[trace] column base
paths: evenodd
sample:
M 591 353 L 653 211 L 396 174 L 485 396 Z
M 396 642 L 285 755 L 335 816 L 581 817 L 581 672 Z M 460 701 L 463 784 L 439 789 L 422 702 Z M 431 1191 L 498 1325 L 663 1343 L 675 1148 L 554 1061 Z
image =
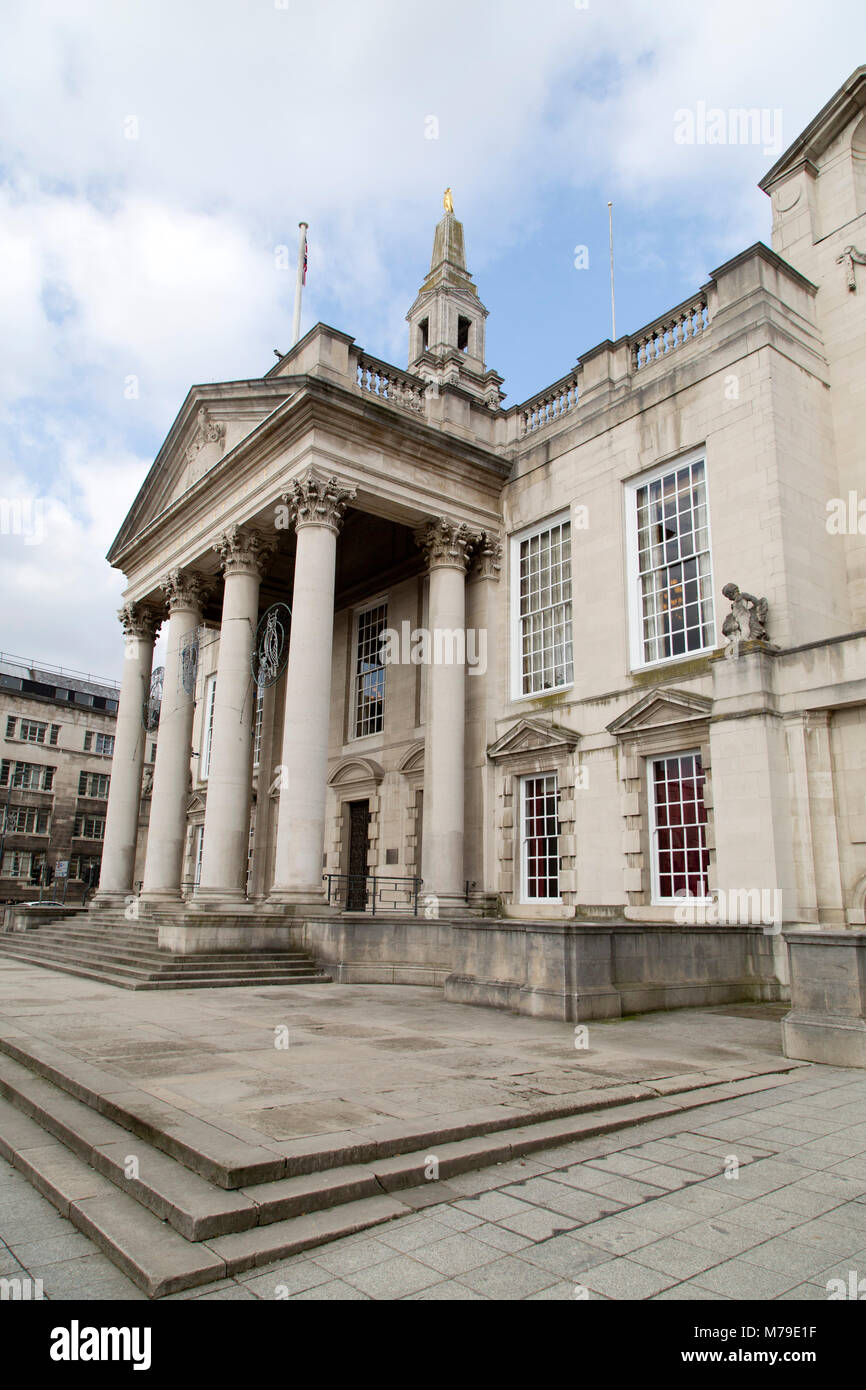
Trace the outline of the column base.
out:
M 90 901 L 89 906 L 93 910 L 108 909 L 124 908 L 129 900 L 139 898 L 134 889 L 130 888 L 124 891 L 120 890 L 98 890 Z
M 238 890 L 234 891 L 222 888 L 198 887 L 186 904 L 190 911 L 213 911 L 230 910 L 234 912 L 245 909 L 249 904 L 245 893 Z
M 184 907 L 185 901 L 179 890 L 151 890 L 142 892 L 139 896 L 139 901 L 144 908 L 161 908 Z
M 326 900 L 324 890 L 319 886 L 299 890 L 274 888 L 264 902 L 267 907 L 300 916 L 298 909 L 301 913 L 322 914 L 341 910 L 335 905 L 329 906 Z

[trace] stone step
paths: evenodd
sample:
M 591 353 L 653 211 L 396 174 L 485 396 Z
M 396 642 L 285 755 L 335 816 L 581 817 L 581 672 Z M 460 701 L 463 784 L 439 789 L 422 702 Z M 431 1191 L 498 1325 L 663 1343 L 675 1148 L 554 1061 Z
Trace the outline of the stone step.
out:
M 194 961 L 223 961 L 255 959 L 263 961 L 282 961 L 289 959 L 309 960 L 308 953 L 299 948 L 259 950 L 249 949 L 197 952 L 187 955 L 159 947 L 156 942 L 140 943 L 117 941 L 110 937 L 103 940 L 87 937 L 55 937 L 47 933 L 29 933 L 0 935 L 0 945 L 24 945 L 28 948 L 94 950 L 115 954 L 120 958 L 131 956 L 163 963 Z
M 272 1167 L 269 1180 L 228 1191 L 190 1171 L 165 1152 L 155 1149 L 13 1057 L 17 1042 L 0 1038 L 0 1153 L 153 1299 L 258 1267 L 415 1210 L 418 1203 L 403 1204 L 393 1193 L 426 1186 L 431 1151 L 439 1162 L 436 1180 L 577 1139 L 608 1133 L 646 1120 L 677 1114 L 786 1080 L 781 1074 L 714 1086 L 696 1086 L 680 1092 L 519 1125 L 455 1141 L 444 1130 L 413 1152 L 371 1155 L 365 1162 L 281 1178 Z M 43 1056 L 21 1054 L 84 1094 L 105 1074 L 76 1058 L 68 1075 L 58 1070 L 59 1050 L 42 1044 Z M 235 1159 L 251 1171 L 252 1147 L 234 1139 Z M 201 1145 L 212 1126 L 184 1117 Z M 126 1179 L 125 1166 L 130 1154 L 139 1162 L 139 1179 Z M 307 1155 L 327 1162 L 333 1151 Z M 214 1131 L 227 1144 L 233 1140 L 225 1131 Z
M 154 976 L 143 972 L 122 974 L 106 967 L 89 966 L 29 953 L 22 949 L 11 950 L 5 947 L 0 949 L 3 956 L 36 966 L 126 989 L 137 990 L 158 990 L 199 988 L 265 986 L 330 983 L 333 978 L 310 967 L 309 973 L 297 974 L 259 972 L 251 965 L 246 972 L 219 976 L 193 972 L 175 975 L 161 974 Z
M 311 958 L 302 952 L 268 953 L 261 956 L 255 952 L 230 952 L 183 956 L 166 951 L 145 951 L 132 948 L 97 947 L 89 944 L 59 943 L 28 940 L 20 944 L 20 948 L 49 960 L 60 958 L 101 965 L 109 964 L 121 974 L 126 967 L 154 972 L 168 972 L 206 970 L 218 971 L 222 969 L 235 973 L 239 967 L 251 965 L 260 970 L 279 969 L 290 971 L 299 968 L 310 970 Z M 5 949 L 16 950 L 16 942 Z

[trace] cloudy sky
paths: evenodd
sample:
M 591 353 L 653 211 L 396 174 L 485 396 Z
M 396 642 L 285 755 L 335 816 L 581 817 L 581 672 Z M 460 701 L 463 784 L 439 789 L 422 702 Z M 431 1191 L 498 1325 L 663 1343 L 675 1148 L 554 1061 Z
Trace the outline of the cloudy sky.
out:
M 755 183 L 866 54 L 866 9 L 861 0 L 725 0 L 385 0 L 4 0 L 0 82 L 0 498 L 22 505 L 26 534 L 0 534 L 0 649 L 109 676 L 121 669 L 117 608 L 125 581 L 103 557 L 191 383 L 262 375 L 290 342 L 293 278 L 274 249 L 295 244 L 300 217 L 310 222 L 310 259 L 302 331 L 320 319 L 345 331 L 376 356 L 404 365 L 408 351 L 404 315 L 426 271 L 446 183 L 465 226 L 469 264 L 489 313 L 487 362 L 505 377 L 506 405 L 521 401 L 564 373 L 610 330 L 607 200 L 614 200 L 618 332 L 632 332 L 695 290 L 727 257 L 770 234 L 769 203 Z M 714 145 L 678 141 L 679 111 L 696 111 L 759 106 L 766 111 L 768 144 Z

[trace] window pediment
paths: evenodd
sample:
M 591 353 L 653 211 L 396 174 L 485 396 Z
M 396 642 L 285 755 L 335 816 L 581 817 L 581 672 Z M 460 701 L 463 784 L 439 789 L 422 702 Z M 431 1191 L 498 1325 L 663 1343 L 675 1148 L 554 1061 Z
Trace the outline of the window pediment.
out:
M 357 756 L 350 756 L 341 760 L 328 776 L 328 785 L 335 787 L 342 787 L 373 782 L 377 787 L 384 777 L 384 770 L 378 763 L 370 759 Z
M 664 728 L 679 724 L 690 724 L 707 720 L 712 710 L 712 699 L 698 694 L 674 689 L 649 692 L 607 726 L 607 731 L 618 738 L 656 728 Z
M 580 736 L 574 731 L 553 723 L 534 719 L 521 719 L 487 749 L 488 757 L 495 761 L 505 761 L 510 758 L 517 758 L 525 754 L 550 751 L 560 753 L 572 751 L 578 744 Z

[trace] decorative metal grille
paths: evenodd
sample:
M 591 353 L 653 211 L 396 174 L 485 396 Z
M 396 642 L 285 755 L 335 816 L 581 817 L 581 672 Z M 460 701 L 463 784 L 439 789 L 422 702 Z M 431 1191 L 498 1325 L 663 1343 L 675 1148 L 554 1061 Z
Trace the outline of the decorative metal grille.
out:
M 274 684 L 284 670 L 288 656 L 288 641 L 291 623 L 291 610 L 285 603 L 278 603 L 271 606 L 262 617 L 257 628 L 255 644 L 252 656 L 252 673 L 255 684 L 260 688 Z
M 159 725 L 162 700 L 165 668 L 161 666 L 154 669 L 152 674 L 149 694 L 143 708 L 143 724 L 146 731 L 153 732 L 157 730 Z
M 188 695 L 192 696 L 195 691 L 199 658 L 199 644 L 198 629 L 183 636 L 180 645 L 180 678 L 183 691 Z

